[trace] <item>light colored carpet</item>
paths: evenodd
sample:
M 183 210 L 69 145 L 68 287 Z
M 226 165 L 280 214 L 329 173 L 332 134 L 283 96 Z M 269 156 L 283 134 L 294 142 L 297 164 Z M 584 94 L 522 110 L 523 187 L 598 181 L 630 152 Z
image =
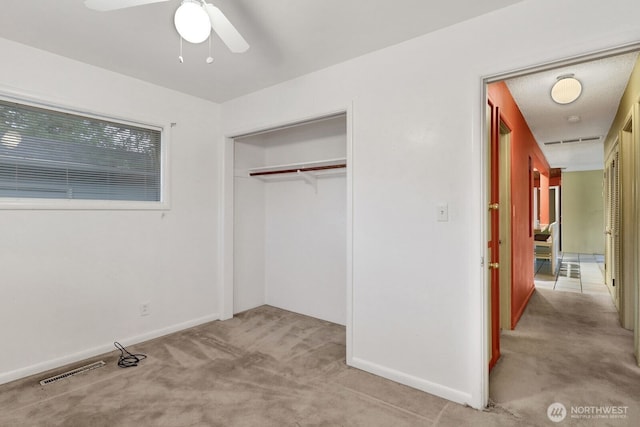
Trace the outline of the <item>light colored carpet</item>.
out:
M 557 425 L 640 426 L 640 372 L 633 354 L 633 333 L 620 327 L 616 310 L 608 294 L 585 294 L 537 289 L 516 329 L 512 331 L 503 331 L 501 335 L 502 356 L 491 375 L 490 395 L 496 405 L 523 420 L 533 421 L 536 425 L 545 425 L 546 410 L 551 403 L 560 402 L 566 407 L 568 414 L 564 421 Z M 627 407 L 626 418 L 580 417 L 579 412 L 591 408 L 612 407 Z M 576 418 L 571 417 L 572 406 L 576 412 Z
M 0 386 L 0 426 L 436 426 L 480 426 L 549 425 L 545 410 L 550 403 L 560 399 L 566 404 L 627 404 L 631 407 L 628 419 L 600 425 L 637 425 L 640 371 L 629 362 L 629 332 L 616 328 L 606 307 L 604 320 L 586 300 L 573 309 L 565 307 L 565 301 L 549 301 L 546 294 L 538 291 L 523 318 L 521 331 L 510 332 L 503 337 L 503 357 L 494 370 L 491 380 L 491 395 L 496 404 L 487 411 L 477 411 L 346 366 L 344 327 L 267 306 L 245 312 L 228 321 L 214 322 L 131 347 L 132 352 L 146 353 L 148 357 L 139 367 L 123 369 L 116 367 L 118 351 L 89 361 L 104 359 L 108 366 L 45 386 L 40 386 L 38 381 L 64 369 Z M 556 331 L 558 321 L 568 327 L 579 327 L 582 332 Z M 572 317 L 581 310 L 578 323 Z

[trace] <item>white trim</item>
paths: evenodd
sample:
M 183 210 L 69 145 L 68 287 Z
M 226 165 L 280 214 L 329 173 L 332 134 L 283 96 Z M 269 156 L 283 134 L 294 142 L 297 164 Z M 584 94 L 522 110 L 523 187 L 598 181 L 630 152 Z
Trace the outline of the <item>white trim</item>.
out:
M 354 172 L 355 168 L 354 155 L 353 130 L 353 101 L 346 109 L 346 156 L 347 160 L 346 191 L 347 202 L 346 205 L 346 240 L 346 254 L 347 258 L 346 271 L 346 341 L 346 365 L 353 365 L 354 341 L 354 335 L 353 331 L 355 322 L 354 318 L 353 301 L 353 262 L 354 258 L 353 253 L 353 239 L 354 231 L 353 212 L 354 210 L 353 206 Z
M 354 357 L 352 366 L 385 378 L 443 398 L 463 405 L 471 405 L 472 398 L 471 394 L 417 377 L 370 362 L 360 358 Z
M 64 366 L 68 364 L 73 363 L 114 351 L 114 343 L 108 343 L 67 355 L 51 360 L 4 373 L 0 373 L 0 384 L 3 384 Z M 183 330 L 221 319 L 218 314 L 212 314 L 195 319 L 177 324 L 164 328 L 158 329 L 139 335 L 116 340 L 126 346 L 137 344 Z
M 234 290 L 234 177 L 234 166 L 235 162 L 234 149 L 234 139 L 225 136 L 220 144 L 219 153 L 219 179 L 218 234 L 218 278 L 219 300 L 219 310 L 222 320 L 233 318 L 234 304 L 233 294 Z
M 472 349 L 470 361 L 474 377 L 471 382 L 473 400 L 468 404 L 477 409 L 485 408 L 489 401 L 489 372 L 488 368 L 489 360 L 488 353 L 490 344 L 487 332 L 491 313 L 487 311 L 489 297 L 488 293 L 489 285 L 487 281 L 486 266 L 489 259 L 487 244 L 486 224 L 487 218 L 485 207 L 489 205 L 489 200 L 487 176 L 488 160 L 487 151 L 489 147 L 486 137 L 488 131 L 486 127 L 486 118 L 488 105 L 487 80 L 481 77 L 480 82 L 480 97 L 478 105 L 478 110 L 473 116 L 473 127 L 481 132 L 476 156 L 477 160 L 477 170 L 471 175 L 475 178 L 474 182 L 480 183 L 479 196 L 476 200 L 480 214 L 477 226 L 480 231 L 480 239 L 475 247 L 479 256 L 473 254 L 471 259 L 476 258 L 478 262 L 478 271 L 480 275 L 480 286 L 471 289 L 472 318 L 480 318 L 480 322 L 475 323 L 475 330 L 476 338 Z
M 119 210 L 142 211 L 146 210 L 151 211 L 155 210 L 160 211 L 170 210 L 170 204 L 167 202 L 155 202 L 108 200 L 60 199 L 0 198 L 0 210 L 54 210 L 58 211 L 73 210 Z
M 508 71 L 493 74 L 481 77 L 486 84 L 502 81 L 511 78 L 519 77 L 563 67 L 624 54 L 639 51 L 640 49 L 640 42 L 633 42 L 614 47 L 606 48 L 600 50 L 569 56 L 562 59 L 554 60 L 549 61 Z
M 235 139 L 244 138 L 274 131 L 282 130 L 300 125 L 313 123 L 338 117 L 347 114 L 351 109 L 350 105 L 345 108 L 339 108 L 312 115 L 294 118 L 291 119 L 269 124 L 256 125 L 245 129 L 239 129 L 234 131 L 226 132 L 225 136 L 228 138 Z
M 48 96 L 45 96 L 0 84 L 0 99 L 7 101 L 50 110 L 77 115 L 85 117 L 114 122 L 126 125 L 140 127 L 155 130 L 162 130 L 165 126 L 152 120 L 146 119 L 139 117 L 125 117 L 106 113 L 82 107 L 73 106 L 63 101 L 58 100 Z

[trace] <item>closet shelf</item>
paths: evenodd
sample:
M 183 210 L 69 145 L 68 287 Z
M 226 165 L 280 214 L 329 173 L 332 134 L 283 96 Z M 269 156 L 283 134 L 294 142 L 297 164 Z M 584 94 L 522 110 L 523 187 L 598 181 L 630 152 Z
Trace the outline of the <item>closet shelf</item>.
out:
M 338 170 L 346 168 L 346 158 L 337 158 L 317 161 L 267 166 L 266 167 L 252 168 L 248 170 L 248 176 L 263 179 L 276 175 L 289 174 L 296 174 L 306 176 L 313 174 L 332 172 L 334 173 Z

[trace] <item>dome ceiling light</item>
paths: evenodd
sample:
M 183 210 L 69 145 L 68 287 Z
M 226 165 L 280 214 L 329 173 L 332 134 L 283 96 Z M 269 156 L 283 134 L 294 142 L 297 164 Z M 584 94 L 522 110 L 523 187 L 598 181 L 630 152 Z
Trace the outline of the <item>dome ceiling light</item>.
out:
M 201 43 L 208 39 L 212 28 L 209 16 L 200 3 L 194 0 L 184 0 L 175 13 L 174 22 L 176 29 L 182 38 L 188 42 L 196 44 Z
M 574 77 L 574 74 L 567 74 L 558 77 L 556 82 L 551 89 L 551 97 L 555 103 L 563 105 L 569 104 L 578 99 L 582 91 L 582 85 L 580 81 Z

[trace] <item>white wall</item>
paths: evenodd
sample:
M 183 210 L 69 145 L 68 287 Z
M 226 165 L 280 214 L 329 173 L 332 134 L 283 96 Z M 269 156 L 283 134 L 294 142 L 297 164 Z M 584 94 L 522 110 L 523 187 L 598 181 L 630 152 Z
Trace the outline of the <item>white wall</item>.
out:
M 561 206 L 562 210 L 562 252 L 570 253 L 604 254 L 605 238 L 604 204 L 603 193 L 603 170 L 593 170 L 595 171 L 562 172 Z
M 346 180 L 343 174 L 319 176 L 317 182 L 317 192 L 300 177 L 283 175 L 264 183 L 256 178 L 235 177 L 235 224 L 234 309 L 237 312 L 263 303 L 345 325 L 346 316 Z M 236 174 L 246 173 L 245 167 L 270 166 L 331 159 L 344 158 L 346 149 L 345 118 L 341 117 L 245 138 L 235 142 Z
M 0 272 L 0 341 L 5 349 L 0 353 L 0 383 L 113 349 L 113 340 L 127 344 L 219 317 L 219 302 L 216 278 L 217 244 L 217 142 L 219 138 L 219 106 L 215 104 L 1 39 L 0 52 L 8 58 L 0 68 L 0 91 L 20 92 L 49 102 L 74 108 L 161 125 L 177 124 L 170 132 L 170 167 L 171 207 L 166 210 L 133 211 L 119 210 L 0 210 Z M 150 302 L 151 315 L 140 317 L 139 303 Z
M 522 3 L 410 41 L 290 81 L 223 104 L 222 122 L 225 135 L 305 118 L 352 106 L 353 140 L 353 286 L 348 329 L 349 363 L 358 367 L 453 400 L 481 407 L 486 403 L 487 363 L 486 359 L 483 267 L 480 262 L 486 247 L 483 226 L 487 202 L 483 190 L 482 77 L 640 40 L 640 27 L 637 22 L 640 3 L 630 0 L 615 2 L 535 0 Z M 449 222 L 436 222 L 436 205 L 445 201 L 449 206 Z
M 486 244 L 482 233 L 486 204 L 482 182 L 482 77 L 640 40 L 640 1 L 624 0 L 616 2 L 530 0 L 223 104 L 221 123 L 216 105 L 0 39 L 4 60 L 0 72 L 0 85 L 82 109 L 162 123 L 177 122 L 172 139 L 172 209 L 167 211 L 0 211 L 1 262 L 0 340 L 11 348 L 0 353 L 0 382 L 107 349 L 113 339 L 131 341 L 216 317 L 219 299 L 228 302 L 228 258 L 222 271 L 216 272 L 218 183 L 215 161 L 221 169 L 225 162 L 213 143 L 222 122 L 225 136 L 352 107 L 353 171 L 353 243 L 352 300 L 348 320 L 350 364 L 453 400 L 481 407 L 487 400 L 483 268 L 480 263 Z M 449 222 L 435 221 L 435 206 L 442 201 L 449 203 Z M 152 315 L 139 318 L 138 303 L 150 300 Z M 226 239 L 234 232 L 221 228 Z M 219 277 L 226 280 L 218 293 Z M 133 248 L 136 258 L 124 255 Z

